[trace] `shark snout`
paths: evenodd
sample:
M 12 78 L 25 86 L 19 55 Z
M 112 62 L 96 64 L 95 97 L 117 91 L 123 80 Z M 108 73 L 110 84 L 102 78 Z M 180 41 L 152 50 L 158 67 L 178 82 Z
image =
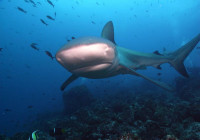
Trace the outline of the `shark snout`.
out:
M 117 66 L 118 62 L 116 50 L 115 45 L 111 42 L 105 39 L 92 37 L 87 37 L 89 38 L 85 38 L 75 39 L 68 44 L 66 45 L 57 52 L 56 57 L 57 61 L 65 68 L 70 72 L 77 75 L 87 77 L 98 77 L 99 74 L 106 73 L 106 71 L 109 71 Z
M 69 70 L 71 69 L 71 68 L 75 63 L 74 61 L 73 63 L 74 59 L 72 59 L 72 57 L 68 51 L 67 50 L 63 50 L 56 53 L 56 60 L 64 67 Z

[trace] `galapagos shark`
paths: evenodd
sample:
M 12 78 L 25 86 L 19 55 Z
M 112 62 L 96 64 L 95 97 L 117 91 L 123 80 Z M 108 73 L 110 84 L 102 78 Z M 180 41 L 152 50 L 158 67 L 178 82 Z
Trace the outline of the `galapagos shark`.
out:
M 189 76 L 183 63 L 185 59 L 198 43 L 200 40 L 200 33 L 190 41 L 175 51 L 171 53 L 164 54 L 154 53 L 145 53 L 133 51 L 119 46 L 115 43 L 114 36 L 114 29 L 112 21 L 109 21 L 104 27 L 101 34 L 101 37 L 91 37 L 93 36 L 79 38 L 72 40 L 62 47 L 56 54 L 56 60 L 66 69 L 73 74 L 62 84 L 60 89 L 63 90 L 71 83 L 80 77 L 83 77 L 95 79 L 105 78 L 115 76 L 121 74 L 129 74 L 141 77 L 169 91 L 173 91 L 173 88 L 167 84 L 160 81 L 155 80 L 145 76 L 136 71 L 140 69 L 144 69 L 148 66 L 152 66 L 156 68 L 161 69 L 160 65 L 164 63 L 168 63 L 172 65 L 179 73 L 185 77 L 189 77 Z

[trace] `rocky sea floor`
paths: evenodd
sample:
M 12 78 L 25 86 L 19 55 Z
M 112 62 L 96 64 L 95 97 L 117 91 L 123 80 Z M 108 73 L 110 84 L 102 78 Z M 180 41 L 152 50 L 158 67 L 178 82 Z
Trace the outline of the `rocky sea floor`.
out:
M 176 91 L 172 93 L 158 89 L 146 90 L 137 90 L 133 93 L 131 90 L 123 91 L 119 91 L 118 93 L 110 94 L 106 94 L 98 98 L 94 97 L 84 85 L 73 88 L 63 94 L 63 99 L 65 106 L 65 111 L 60 115 L 55 116 L 45 115 L 37 120 L 32 130 L 41 130 L 38 132 L 39 140 L 200 140 L 200 77 L 199 70 L 193 69 L 194 76 L 189 79 L 178 77 L 176 79 Z M 31 133 L 32 132 L 22 132 L 10 137 L 0 135 L 0 140 L 27 140 Z M 49 130 L 54 128 L 61 128 L 65 130 L 65 133 L 56 137 L 49 136 Z M 137 89 L 143 89 L 142 86 Z

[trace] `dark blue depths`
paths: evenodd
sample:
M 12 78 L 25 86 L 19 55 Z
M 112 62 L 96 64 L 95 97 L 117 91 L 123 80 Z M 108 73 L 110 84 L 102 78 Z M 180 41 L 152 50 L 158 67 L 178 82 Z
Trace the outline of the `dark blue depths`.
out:
M 66 80 L 70 73 L 60 66 L 54 57 L 56 53 L 61 47 L 72 39 L 84 36 L 100 36 L 103 27 L 105 23 L 111 20 L 113 21 L 115 33 L 115 40 L 118 45 L 132 50 L 151 53 L 157 50 L 161 53 L 174 51 L 186 43 L 195 36 L 200 33 L 200 13 L 199 9 L 200 5 L 200 1 L 196 0 L 168 0 L 164 1 L 158 0 L 123 0 L 113 0 L 109 1 L 103 0 L 96 1 L 84 0 L 73 0 L 69 1 L 61 0 L 45 0 L 41 1 L 37 0 L 0 0 L 0 139 L 27 139 L 33 131 L 38 130 L 39 139 L 135 139 L 148 140 L 171 139 L 196 140 L 200 139 L 200 65 L 199 61 L 200 57 L 200 45 L 199 43 L 187 58 L 184 63 L 191 78 L 186 79 L 178 73 L 168 64 L 163 64 L 161 70 L 150 67 L 146 70 L 140 70 L 139 72 L 147 76 L 167 83 L 171 85 L 175 88 L 175 92 L 168 92 L 138 77 L 129 75 L 121 75 L 105 79 L 91 79 L 81 78 L 69 85 L 65 91 L 61 93 L 60 88 L 62 82 Z M 63 133 L 59 135 L 50 136 L 50 131 L 55 128 L 61 128 Z

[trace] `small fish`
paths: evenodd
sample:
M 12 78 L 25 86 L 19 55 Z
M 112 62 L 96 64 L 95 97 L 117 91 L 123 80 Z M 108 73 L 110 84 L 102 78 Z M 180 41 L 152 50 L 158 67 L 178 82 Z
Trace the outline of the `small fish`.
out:
M 79 2 L 77 1 L 76 0 L 76 4 L 79 5 Z
M 92 24 L 97 24 L 93 21 L 91 21 Z
M 48 24 L 42 19 L 40 19 L 40 20 L 43 24 L 47 26 Z
M 198 46 L 197 49 L 200 49 L 200 46 Z
M 52 55 L 49 51 L 45 51 L 46 54 L 53 60 L 54 57 Z
M 33 108 L 33 107 L 34 106 L 30 105 L 26 108 L 30 109 Z
M 32 43 L 30 46 L 34 49 L 38 51 L 39 51 L 39 48 L 35 46 L 38 45 L 36 43 Z
M 12 77 L 8 75 L 5 77 L 8 79 L 12 79 Z
M 6 112 L 11 112 L 12 110 L 7 108 L 3 110 Z
M 76 38 L 72 36 L 71 38 L 74 39 Z
M 18 10 L 24 13 L 27 13 L 27 11 L 26 11 L 20 7 L 17 7 Z
M 37 131 L 34 131 L 31 135 L 28 140 L 38 140 L 39 136 L 38 138 L 37 132 L 40 130 L 35 130 Z
M 0 48 L 0 51 L 4 50 L 2 49 L 4 48 Z
M 31 65 L 26 64 L 25 63 L 25 67 L 28 69 L 32 68 L 29 66 Z
M 152 52 L 157 55 L 163 55 L 158 52 L 160 51 L 155 50 L 157 51 Z
M 56 11 L 54 14 L 56 18 Z
M 37 43 L 33 43 L 30 45 L 39 45 Z
M 41 5 L 40 1 L 39 3 L 38 1 L 37 3 Z
M 39 51 L 39 48 L 35 47 L 37 46 L 31 45 L 32 48 L 38 51 Z
M 67 42 L 70 42 L 71 40 L 66 38 Z M 71 38 L 72 40 L 76 38 L 74 37 L 73 35 Z
M 51 20 L 55 20 L 55 19 L 48 15 L 46 17 Z
M 46 1 L 50 4 L 50 5 L 54 7 L 54 4 L 49 0 Z
M 157 73 L 158 77 L 159 76 L 163 75 L 161 73 Z
M 32 0 L 28 0 L 35 6 L 36 6 L 36 3 Z
M 163 48 L 163 52 L 166 52 L 166 48 L 164 46 Z
M 67 131 L 65 129 L 61 128 L 53 128 L 53 129 L 49 131 L 49 135 L 53 137 L 60 136 L 66 133 Z

